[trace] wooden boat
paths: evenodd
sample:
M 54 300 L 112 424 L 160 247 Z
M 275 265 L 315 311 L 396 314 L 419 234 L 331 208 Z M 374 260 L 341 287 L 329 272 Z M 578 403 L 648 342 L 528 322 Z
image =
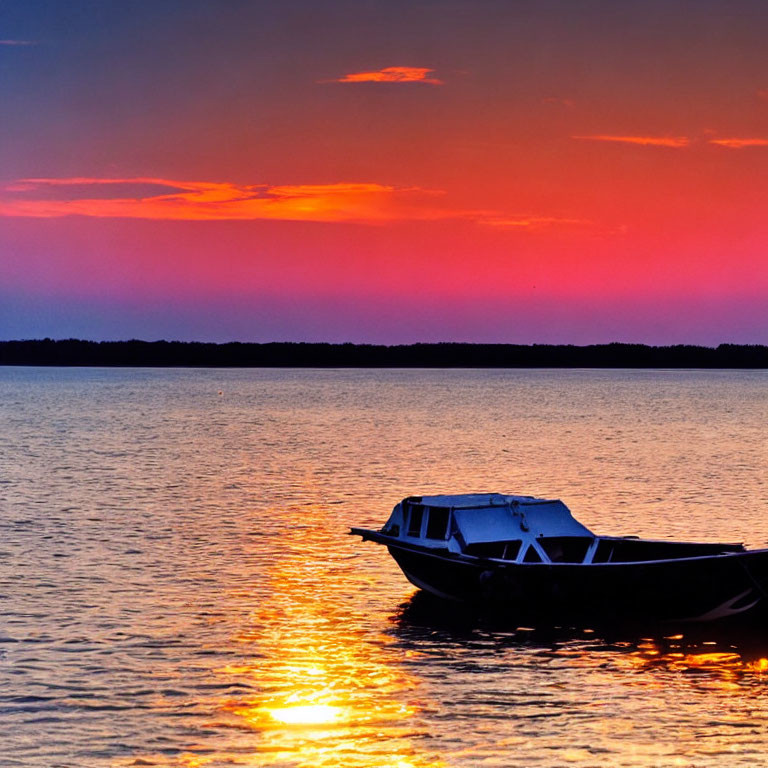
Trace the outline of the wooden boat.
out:
M 746 550 L 742 544 L 685 542 L 596 535 L 575 519 L 562 501 L 535 497 L 484 493 L 480 494 L 409 497 L 397 504 L 381 531 L 353 527 L 349 533 L 386 546 L 411 584 L 447 600 L 469 603 L 519 621 L 557 623 L 601 623 L 643 621 L 681 623 L 763 619 L 768 612 L 768 549 Z

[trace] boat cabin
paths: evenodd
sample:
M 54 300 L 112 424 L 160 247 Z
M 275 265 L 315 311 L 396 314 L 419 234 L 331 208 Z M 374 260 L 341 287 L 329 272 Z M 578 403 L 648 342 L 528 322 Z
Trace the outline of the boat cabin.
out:
M 592 564 L 618 562 L 638 562 L 701 556 L 724 552 L 744 551 L 741 544 L 718 544 L 641 540 L 636 537 L 615 537 L 597 536 L 576 520 L 562 501 L 525 496 L 494 494 L 410 496 L 396 506 L 381 533 L 404 543 L 433 550 L 437 553 L 512 563 L 551 563 Z

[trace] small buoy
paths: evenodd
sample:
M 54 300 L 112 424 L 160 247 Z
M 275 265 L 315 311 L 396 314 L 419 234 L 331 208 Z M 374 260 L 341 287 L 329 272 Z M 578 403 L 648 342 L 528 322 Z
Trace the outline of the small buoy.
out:
M 223 395 L 223 391 L 219 390 L 218 393 L 219 396 Z

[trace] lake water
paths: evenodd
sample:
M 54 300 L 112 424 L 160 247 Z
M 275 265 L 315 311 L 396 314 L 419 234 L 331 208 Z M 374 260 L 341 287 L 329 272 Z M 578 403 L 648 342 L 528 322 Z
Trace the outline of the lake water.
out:
M 601 533 L 768 544 L 768 372 L 684 371 L 131 370 L 0 368 L 0 765 L 48 768 L 272 766 L 286 768 L 469 766 L 754 766 L 768 751 L 768 641 L 600 637 L 582 628 L 552 635 L 464 620 L 419 599 L 384 549 L 345 534 L 350 525 L 380 527 L 400 497 L 431 492 L 501 491 L 563 498 L 579 520 Z

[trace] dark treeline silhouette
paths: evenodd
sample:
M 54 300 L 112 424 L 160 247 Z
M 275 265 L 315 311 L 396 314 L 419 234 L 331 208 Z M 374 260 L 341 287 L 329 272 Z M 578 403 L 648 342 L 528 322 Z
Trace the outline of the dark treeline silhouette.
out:
M 422 343 L 392 346 L 362 344 L 298 343 L 284 342 L 262 343 L 211 343 L 167 341 L 146 342 L 137 340 L 106 342 L 75 340 L 46 340 L 0 341 L 0 365 L 182 367 L 432 367 L 503 368 L 526 367 L 643 368 L 768 368 L 768 346 L 723 344 L 715 348 L 687 345 L 662 346 L 616 343 L 583 346 L 446 343 Z

